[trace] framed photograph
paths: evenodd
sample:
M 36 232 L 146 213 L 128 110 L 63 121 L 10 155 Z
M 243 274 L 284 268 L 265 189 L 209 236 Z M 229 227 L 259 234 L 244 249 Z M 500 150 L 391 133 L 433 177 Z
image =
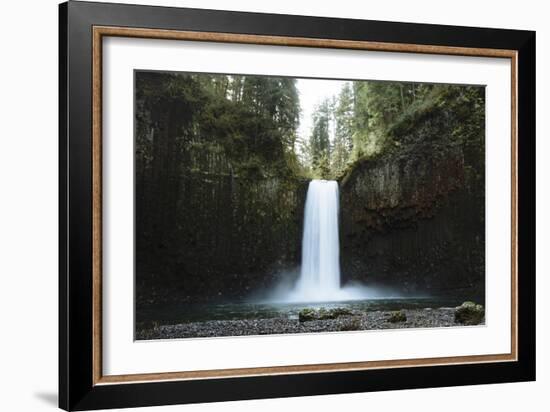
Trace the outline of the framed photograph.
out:
M 524 31 L 82 2 L 60 4 L 60 319 L 60 408 L 78 410 L 535 380 L 535 32 Z

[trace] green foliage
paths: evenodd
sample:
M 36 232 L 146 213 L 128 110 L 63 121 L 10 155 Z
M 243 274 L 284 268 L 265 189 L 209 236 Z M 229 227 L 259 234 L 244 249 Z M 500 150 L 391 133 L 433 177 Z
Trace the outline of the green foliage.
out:
M 411 143 L 402 139 L 429 117 L 443 121 L 449 112 L 465 120 L 449 130 L 451 141 L 447 141 L 447 136 L 441 136 L 441 144 L 459 144 L 474 142 L 478 147 L 484 137 L 483 129 L 479 127 L 484 123 L 485 109 L 485 97 L 484 88 L 477 86 L 421 84 L 392 82 L 357 81 L 352 83 L 351 91 L 346 84 L 335 103 L 336 132 L 331 157 L 331 175 L 336 178 L 345 175 L 357 161 L 367 158 L 372 158 L 388 151 L 404 150 L 404 146 Z
M 309 141 L 309 156 L 311 160 L 311 167 L 315 174 L 323 178 L 328 174 L 330 174 L 330 161 L 329 159 L 331 151 L 330 132 L 331 119 L 333 110 L 332 103 L 328 99 L 322 101 L 315 109 L 313 116 L 313 126 Z
M 458 111 L 463 110 L 465 116 L 470 116 L 473 109 L 479 116 L 483 116 L 484 108 L 484 96 L 483 89 L 479 87 L 421 84 L 395 82 L 355 81 L 345 83 L 338 95 L 324 100 L 315 108 L 313 115 L 313 126 L 307 143 L 300 146 L 300 152 L 305 155 L 304 168 L 311 170 L 312 177 L 336 179 L 344 175 L 357 160 L 374 157 L 389 150 L 399 149 L 402 145 L 400 135 L 406 134 L 410 127 L 422 120 L 422 116 L 455 106 Z M 477 132 L 475 120 L 464 123 L 464 130 L 455 130 L 458 135 L 462 136 Z
M 352 89 L 349 83 L 345 83 L 338 97 L 334 114 L 335 122 L 335 127 L 334 146 L 333 146 L 331 167 L 335 175 L 340 175 L 345 168 L 350 158 L 353 148 L 354 118 L 354 98 Z
M 395 123 L 405 113 L 415 110 L 415 106 L 423 102 L 432 88 L 437 86 L 422 84 L 391 82 L 357 82 L 354 84 L 355 102 L 354 133 L 353 137 L 354 147 L 354 159 L 373 156 L 387 149 L 393 143 L 389 132 Z
M 227 160 L 231 171 L 263 175 L 286 173 L 289 168 L 298 171 L 294 149 L 300 111 L 298 94 L 295 79 L 259 76 L 238 76 L 153 72 L 139 72 L 136 76 L 137 151 L 147 166 L 155 155 L 153 151 L 164 146 L 160 138 L 173 140 L 177 157 L 181 158 L 192 146 L 202 142 L 202 148 L 220 154 Z M 169 127 L 168 137 L 158 132 Z M 185 168 L 187 164 L 181 163 L 181 167 Z
M 304 140 L 296 141 L 300 115 L 300 103 L 295 79 L 282 77 L 145 72 L 136 74 L 136 119 L 138 160 L 146 167 L 151 166 L 160 140 L 172 139 L 172 143 L 164 148 L 172 153 L 175 162 L 191 148 L 201 144 L 202 149 L 223 157 L 232 173 L 255 176 L 285 175 L 312 178 L 339 179 L 360 159 L 372 158 L 388 151 L 400 150 L 409 143 L 404 138 L 422 121 L 446 110 L 468 119 L 453 129 L 449 138 L 458 144 L 484 138 L 478 126 L 484 121 L 484 89 L 480 87 L 371 81 L 346 82 L 337 96 L 321 101 L 313 113 L 311 134 Z
M 392 122 L 387 129 L 388 133 L 394 138 L 405 135 L 411 131 L 419 122 L 429 117 L 434 117 L 446 110 L 451 111 L 460 119 L 468 120 L 458 124 L 451 132 L 453 139 L 460 139 L 460 143 L 467 140 L 471 140 L 472 134 L 477 134 L 479 139 L 484 136 L 479 134 L 479 124 L 483 122 L 485 114 L 485 92 L 483 87 L 475 86 L 449 85 L 435 85 L 428 88 L 424 86 L 421 90 L 425 91 L 420 98 L 415 101 Z

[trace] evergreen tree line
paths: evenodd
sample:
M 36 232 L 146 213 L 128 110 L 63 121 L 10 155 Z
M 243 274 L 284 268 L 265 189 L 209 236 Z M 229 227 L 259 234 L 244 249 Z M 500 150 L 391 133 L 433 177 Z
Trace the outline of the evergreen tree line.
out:
M 400 145 L 393 132 L 398 126 L 415 116 L 438 106 L 448 104 L 448 96 L 461 97 L 464 104 L 474 104 L 483 108 L 484 90 L 478 87 L 373 81 L 355 81 L 345 83 L 338 95 L 323 100 L 316 107 L 313 114 L 313 126 L 309 137 L 304 141 L 299 142 L 299 149 L 312 177 L 323 178 L 338 178 L 356 161 L 362 158 L 374 156 L 386 150 L 390 150 Z
M 191 150 L 222 153 L 235 174 L 278 172 L 297 162 L 293 150 L 296 138 L 300 112 L 299 98 L 295 79 L 278 77 L 154 72 L 137 72 L 136 77 L 136 131 L 137 157 L 143 162 L 141 170 L 151 169 L 156 173 L 173 173 L 194 165 L 185 162 L 184 155 Z M 202 171 L 209 170 L 209 165 L 197 165 Z
M 393 131 L 405 122 L 418 114 L 449 103 L 458 96 L 466 107 L 473 104 L 483 108 L 484 91 L 479 87 L 372 81 L 350 81 L 345 83 L 338 94 L 319 102 L 314 111 L 310 134 L 297 139 L 300 116 L 300 102 L 296 79 L 285 77 L 149 72 L 137 72 L 136 77 L 137 154 L 143 170 L 150 168 L 155 173 L 173 174 L 178 170 L 195 166 L 185 163 L 183 155 L 191 149 L 203 152 L 222 153 L 234 173 L 244 176 L 254 174 L 262 176 L 291 174 L 319 178 L 339 178 L 356 161 L 397 147 L 401 144 Z

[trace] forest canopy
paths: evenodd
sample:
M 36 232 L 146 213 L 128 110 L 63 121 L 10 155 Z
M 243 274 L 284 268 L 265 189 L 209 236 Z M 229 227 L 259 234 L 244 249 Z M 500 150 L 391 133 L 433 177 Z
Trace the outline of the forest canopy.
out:
M 146 151 L 154 146 L 145 144 L 169 124 L 173 129 L 175 149 L 179 151 L 191 148 L 224 153 L 233 172 L 241 175 L 258 174 L 265 176 L 287 172 L 310 178 L 340 178 L 356 160 L 372 157 L 400 145 L 394 131 L 405 126 L 416 117 L 448 102 L 450 98 L 459 98 L 462 102 L 482 107 L 484 100 L 483 88 L 478 87 L 375 81 L 345 81 L 337 94 L 325 97 L 316 104 L 310 119 L 311 127 L 300 135 L 299 128 L 301 117 L 299 82 L 316 80 L 283 77 L 152 72 L 138 72 L 136 76 L 137 132 L 138 151 L 146 161 L 155 157 Z
M 283 77 L 155 72 L 136 72 L 137 135 L 138 151 L 146 165 L 156 157 L 150 152 L 155 146 L 147 143 L 155 137 L 167 133 L 173 141 L 173 156 L 188 149 L 223 154 L 231 173 L 243 176 L 252 175 L 269 176 L 289 173 L 309 178 L 339 179 L 356 162 L 399 147 L 401 143 L 395 131 L 405 128 L 418 117 L 458 100 L 462 104 L 484 107 L 484 91 L 481 87 L 374 81 L 345 81 L 338 93 L 322 98 L 315 106 L 308 122 L 312 127 L 300 133 L 300 120 L 304 121 L 301 108 L 299 83 L 317 80 Z M 165 130 L 168 124 L 173 130 Z M 199 165 L 188 164 L 191 168 Z

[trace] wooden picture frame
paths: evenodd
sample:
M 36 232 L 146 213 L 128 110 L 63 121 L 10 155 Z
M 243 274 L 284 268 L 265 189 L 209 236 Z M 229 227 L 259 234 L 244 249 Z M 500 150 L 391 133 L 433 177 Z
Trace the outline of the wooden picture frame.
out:
M 80 2 L 60 4 L 59 46 L 60 127 L 59 160 L 60 203 L 59 292 L 59 407 L 68 410 L 80 410 L 326 394 L 535 380 L 535 36 L 535 32 L 296 16 Z M 444 55 L 489 57 L 510 59 L 512 80 L 510 118 L 501 120 L 511 122 L 511 211 L 511 320 L 510 353 L 502 354 L 301 365 L 120 375 L 103 375 L 102 367 L 102 178 L 102 40 L 108 36 L 119 37 L 322 48 Z

